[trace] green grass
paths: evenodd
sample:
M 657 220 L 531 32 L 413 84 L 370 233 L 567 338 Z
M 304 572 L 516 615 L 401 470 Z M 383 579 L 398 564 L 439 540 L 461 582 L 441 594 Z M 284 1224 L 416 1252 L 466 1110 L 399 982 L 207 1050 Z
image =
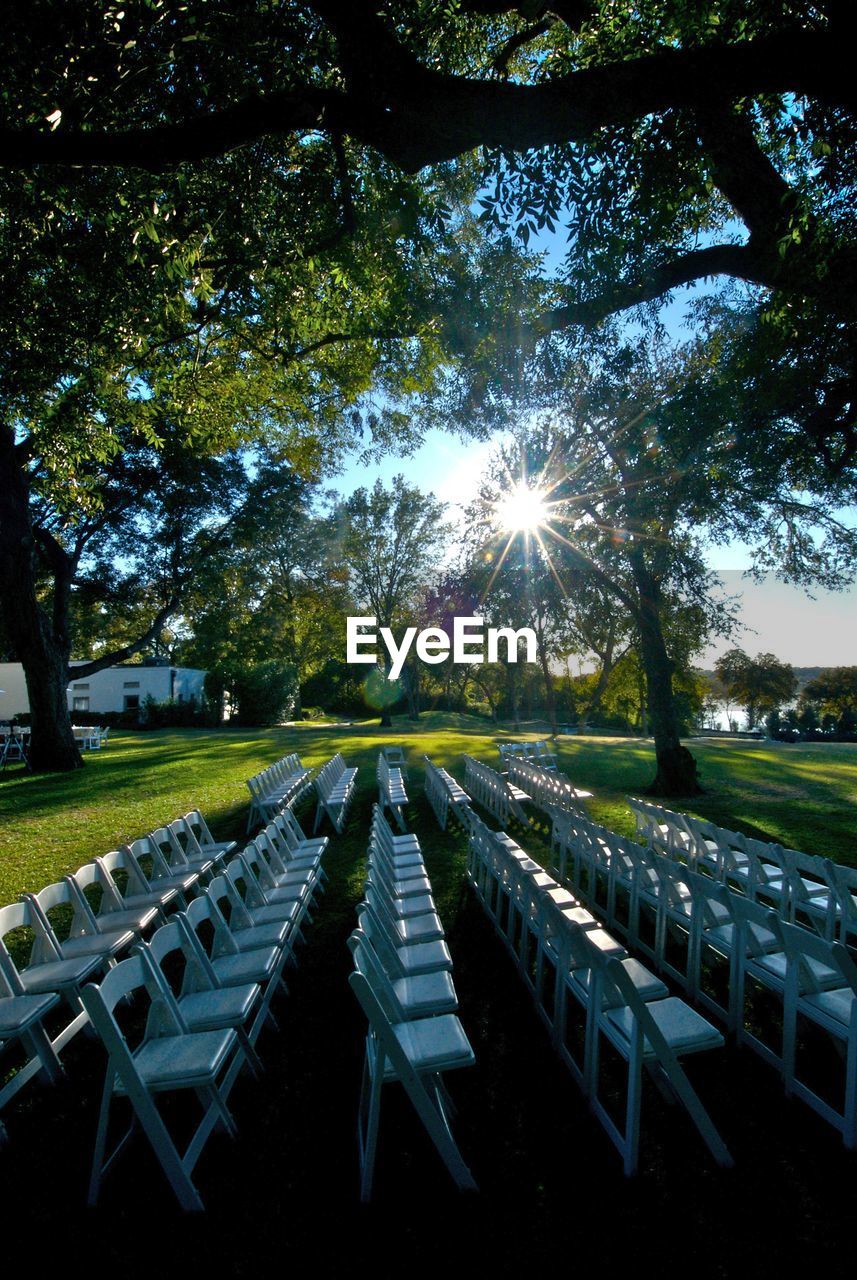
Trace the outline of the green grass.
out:
M 200 807 L 217 831 L 237 836 L 246 820 L 247 793 L 245 779 L 291 749 L 297 750 L 306 763 L 316 766 L 338 749 L 361 770 L 361 784 L 371 786 L 377 749 L 382 742 L 401 742 L 415 765 L 426 752 L 462 777 L 461 758 L 465 751 L 496 765 L 496 742 L 509 735 L 493 733 L 485 722 L 471 717 L 429 713 L 417 725 L 398 718 L 391 732 L 372 722 L 343 727 L 309 725 L 277 730 L 160 731 L 149 734 L 116 733 L 105 751 L 88 755 L 84 770 L 62 776 L 33 776 L 11 766 L 0 778 L 0 902 L 14 900 L 22 890 L 36 890 L 102 853 L 193 807 Z M 745 833 L 847 862 L 856 862 L 857 745 L 793 745 L 714 741 L 693 744 L 707 793 L 680 807 Z M 652 744 L 638 740 L 585 737 L 559 740 L 560 765 L 577 784 L 594 792 L 591 808 L 594 819 L 626 835 L 634 828 L 624 797 L 643 789 L 654 773 Z

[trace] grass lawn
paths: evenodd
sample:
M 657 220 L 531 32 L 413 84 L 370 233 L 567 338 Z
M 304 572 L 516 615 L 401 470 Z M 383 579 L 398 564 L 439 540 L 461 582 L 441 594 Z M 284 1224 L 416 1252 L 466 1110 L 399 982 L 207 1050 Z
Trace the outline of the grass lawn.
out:
M 417 727 L 397 719 L 393 732 L 368 724 L 259 731 L 121 733 L 78 774 L 56 778 L 29 777 L 11 768 L 0 776 L 0 903 L 52 880 L 92 857 L 195 805 L 202 808 L 217 833 L 241 835 L 246 819 L 246 777 L 291 749 L 316 765 L 338 750 L 360 768 L 358 791 L 344 837 L 333 837 L 325 861 L 332 880 L 289 983 L 290 995 L 274 1004 L 281 1031 L 265 1030 L 258 1046 L 267 1071 L 257 1083 L 244 1076 L 233 1095 L 239 1138 L 213 1137 L 195 1175 L 209 1211 L 202 1219 L 182 1219 L 143 1143 L 136 1142 L 105 1180 L 102 1208 L 82 1210 L 104 1064 L 98 1045 L 79 1035 L 64 1054 L 69 1082 L 47 1092 L 29 1086 L 5 1113 L 11 1143 L 0 1154 L 0 1201 L 23 1252 L 50 1241 L 131 1275 L 159 1272 L 259 1277 L 271 1266 L 295 1268 L 309 1254 L 326 1275 L 391 1276 L 431 1269 L 516 1274 L 544 1267 L 593 1268 L 605 1276 L 681 1267 L 697 1276 L 728 1276 L 811 1262 L 833 1276 L 850 1270 L 850 1227 L 857 1156 L 844 1150 L 837 1134 L 800 1103 L 785 1099 L 777 1075 L 751 1054 L 731 1047 L 693 1063 L 692 1078 L 737 1161 L 734 1171 L 717 1170 L 686 1120 L 651 1090 L 643 1105 L 642 1173 L 626 1182 L 618 1157 L 552 1049 L 511 964 L 462 879 L 465 845 L 461 832 L 440 833 L 423 796 L 419 760 L 424 751 L 461 777 L 464 751 L 495 763 L 498 736 L 470 717 L 426 715 Z M 364 1027 L 346 983 L 351 962 L 345 946 L 361 885 L 376 752 L 385 741 L 403 744 L 411 764 L 409 826 L 419 834 L 454 959 L 462 1020 L 477 1054 L 477 1067 L 450 1081 L 459 1109 L 456 1133 L 482 1191 L 476 1196 L 457 1197 L 413 1118 L 394 1092 L 384 1099 L 375 1203 L 366 1209 L 356 1202 L 355 1120 Z M 708 792 L 694 801 L 692 810 L 727 826 L 856 863 L 857 746 L 774 746 L 714 740 L 693 745 Z M 642 790 L 654 771 L 651 745 L 636 740 L 573 738 L 559 742 L 560 762 L 575 782 L 595 792 L 593 817 L 626 833 L 634 827 L 621 797 Z M 546 833 L 543 825 L 522 840 L 538 857 Z
M 318 765 L 338 750 L 360 768 L 368 794 L 379 743 L 401 742 L 415 763 L 426 753 L 462 777 L 461 756 L 466 752 L 497 765 L 496 742 L 508 735 L 490 733 L 485 722 L 469 717 L 429 713 L 416 726 L 397 718 L 393 732 L 382 731 L 375 721 L 342 728 L 301 726 L 293 729 L 200 731 L 182 730 L 114 734 L 106 750 L 88 755 L 85 769 L 72 775 L 32 776 L 12 765 L 0 777 L 0 903 L 14 900 L 22 890 L 36 890 L 76 868 L 84 862 L 195 806 L 201 808 L 212 826 L 233 836 L 243 833 L 248 800 L 245 779 L 285 753 L 296 749 L 307 764 Z M 857 744 L 763 744 L 710 739 L 692 744 L 708 792 L 685 807 L 724 826 L 846 862 L 857 862 Z M 623 797 L 641 791 L 654 774 L 653 749 L 648 741 L 617 738 L 571 738 L 558 740 L 559 763 L 575 783 L 596 793 L 590 807 L 596 820 L 624 834 L 632 834 L 634 824 Z

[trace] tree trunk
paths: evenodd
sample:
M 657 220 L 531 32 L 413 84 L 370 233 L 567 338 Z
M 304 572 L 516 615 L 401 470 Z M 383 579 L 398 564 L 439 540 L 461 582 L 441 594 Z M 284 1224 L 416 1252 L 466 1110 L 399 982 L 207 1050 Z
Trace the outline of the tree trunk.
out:
M 13 432 L 4 427 L 0 431 L 0 588 L 5 609 L 5 622 L 18 659 L 22 662 L 28 691 L 32 726 L 30 764 L 34 770 L 67 771 L 81 767 L 83 762 L 73 734 L 67 702 L 68 672 L 71 645 L 65 584 L 57 584 L 52 620 L 40 605 L 36 593 L 35 546 L 29 511 L 27 477 L 15 447 Z
M 596 684 L 589 702 L 583 709 L 578 721 L 578 726 L 581 731 L 587 723 L 592 724 L 600 711 L 602 699 L 606 690 L 613 668 L 614 646 L 614 636 L 611 631 L 604 652 L 601 656 L 601 664 Z
M 519 681 L 517 665 L 510 662 L 506 666 L 507 676 L 507 693 L 514 732 L 518 732 L 520 719 L 519 696 Z
M 551 728 L 552 737 L 557 737 L 557 725 L 555 691 L 552 677 L 549 667 L 548 655 L 540 633 L 538 637 L 538 655 L 543 675 L 545 691 L 545 708 Z
M 380 727 L 391 728 L 393 723 L 390 705 L 386 704 L 381 707 Z M 389 689 L 390 685 L 389 678 L 390 672 L 392 668 L 392 664 L 387 656 L 384 663 L 385 689 Z
M 412 721 L 419 721 L 419 681 L 417 668 L 413 665 L 403 670 L 404 684 L 408 708 L 408 718 Z
M 668 655 L 661 625 L 659 588 L 650 574 L 639 563 L 634 565 L 634 575 L 639 594 L 640 606 L 638 617 L 641 643 L 641 654 L 646 674 L 649 712 L 656 753 L 657 773 L 647 792 L 654 795 L 681 796 L 699 794 L 702 789 L 699 783 L 696 760 L 680 742 L 672 688 L 672 662 Z
M 640 723 L 640 728 L 641 736 L 647 737 L 649 732 L 648 725 L 648 705 L 645 673 L 641 673 L 639 683 Z

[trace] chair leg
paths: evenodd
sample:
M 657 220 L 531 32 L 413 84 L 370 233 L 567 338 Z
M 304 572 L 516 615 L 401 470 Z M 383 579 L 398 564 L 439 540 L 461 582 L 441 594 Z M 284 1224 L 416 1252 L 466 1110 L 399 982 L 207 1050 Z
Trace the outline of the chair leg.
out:
M 857 1147 L 857 1019 L 852 1017 L 847 1044 L 845 1097 L 843 1139 L 845 1146 L 850 1149 Z
M 91 1173 L 86 1204 L 93 1206 L 97 1205 L 104 1165 L 110 1105 L 112 1098 L 112 1073 L 109 1066 L 102 1094 Z
M 624 1173 L 627 1177 L 636 1173 L 638 1165 L 642 1084 L 642 1061 L 643 1035 L 640 1027 L 636 1026 L 629 1054 L 628 1069 L 626 1113 L 623 1158 Z
M 359 1135 L 361 1167 L 361 1180 L 360 1199 L 365 1203 L 371 1199 L 373 1183 L 383 1080 L 383 1054 L 379 1052 L 376 1058 L 374 1076 L 370 1067 L 369 1056 L 370 1050 L 367 1046 L 362 1087 L 360 1112 L 361 1130 Z M 365 1115 L 365 1131 L 361 1124 Z
M 424 1084 L 420 1079 L 421 1086 L 418 1092 L 413 1090 L 403 1081 L 413 1104 L 443 1162 L 459 1190 L 478 1190 L 477 1184 L 465 1162 L 452 1135 L 436 1086 L 434 1090 L 435 1101 L 433 1104 L 427 1093 Z

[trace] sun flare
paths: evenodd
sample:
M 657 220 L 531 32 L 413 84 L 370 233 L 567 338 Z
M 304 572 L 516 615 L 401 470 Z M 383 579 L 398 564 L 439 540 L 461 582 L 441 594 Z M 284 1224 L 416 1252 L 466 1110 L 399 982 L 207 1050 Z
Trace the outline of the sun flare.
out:
M 509 533 L 532 533 L 545 524 L 548 518 L 548 511 L 545 492 L 539 488 L 531 487 L 525 482 L 518 482 L 511 491 L 501 496 L 496 503 L 496 515 L 503 530 Z

